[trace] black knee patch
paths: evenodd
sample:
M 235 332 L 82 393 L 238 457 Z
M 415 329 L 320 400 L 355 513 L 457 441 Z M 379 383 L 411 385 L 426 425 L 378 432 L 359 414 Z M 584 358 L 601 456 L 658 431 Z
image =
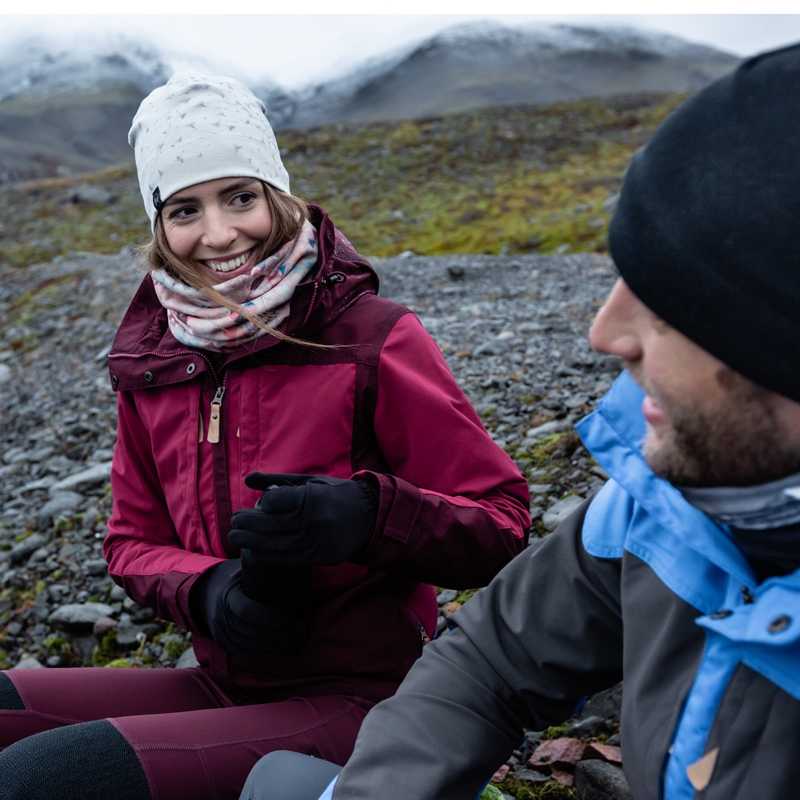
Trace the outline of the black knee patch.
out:
M 330 762 L 291 751 L 275 751 L 264 756 L 256 763 L 245 784 L 240 800 L 317 800 L 322 793 L 342 768 Z
M 107 719 L 72 725 L 36 734 L 20 741 L 0 752 L 0 800 L 110 800 L 152 800 L 143 769 L 132 747 Z
M 0 671 L 0 710 L 25 710 L 24 704 L 15 686 L 8 676 L 4 673 Z

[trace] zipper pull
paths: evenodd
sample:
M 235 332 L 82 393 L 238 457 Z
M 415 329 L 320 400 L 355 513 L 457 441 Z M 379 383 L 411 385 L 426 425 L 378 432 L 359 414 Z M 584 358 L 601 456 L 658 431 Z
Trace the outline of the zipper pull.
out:
M 225 386 L 219 386 L 211 403 L 211 412 L 208 430 L 208 441 L 215 444 L 219 442 L 221 418 L 221 405 L 223 397 L 225 393 Z
M 417 622 L 418 629 L 423 646 L 427 645 L 431 640 L 428 636 L 423 625 L 421 621 Z

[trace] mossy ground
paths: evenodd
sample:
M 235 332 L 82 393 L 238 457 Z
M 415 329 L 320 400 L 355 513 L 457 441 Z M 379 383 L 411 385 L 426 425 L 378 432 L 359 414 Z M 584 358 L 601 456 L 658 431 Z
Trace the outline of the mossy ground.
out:
M 579 800 L 579 796 L 573 788 L 564 786 L 554 781 L 548 781 L 544 783 L 525 783 L 513 780 L 508 780 L 499 784 L 490 785 L 503 794 L 509 795 L 519 800 L 539 800 L 539 798 L 548 798 L 548 800 Z M 492 797 L 490 791 L 487 795 L 485 791 L 480 800 L 495 800 L 496 794 Z
M 629 159 L 684 96 L 670 95 L 638 95 L 595 100 L 582 100 L 543 106 L 505 107 L 418 121 L 363 124 L 281 132 L 278 137 L 295 195 L 324 206 L 357 248 L 366 255 L 391 256 L 408 249 L 420 254 L 556 252 L 604 251 L 609 215 L 605 200 L 618 191 Z M 0 191 L 0 263 L 17 267 L 48 260 L 73 251 L 116 252 L 125 244 L 138 245 L 150 234 L 133 166 L 117 166 L 77 178 L 39 180 Z M 87 183 L 106 189 L 114 199 L 104 204 L 73 203 L 76 187 Z

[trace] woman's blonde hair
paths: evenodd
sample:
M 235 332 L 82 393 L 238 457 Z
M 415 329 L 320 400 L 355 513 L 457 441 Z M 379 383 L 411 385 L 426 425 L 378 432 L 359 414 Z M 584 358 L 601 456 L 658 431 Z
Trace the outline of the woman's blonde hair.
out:
M 173 254 L 168 244 L 161 216 L 159 213 L 152 239 L 142 247 L 146 270 L 164 270 L 172 277 L 203 293 L 211 301 L 238 314 L 267 333 L 281 340 L 316 347 L 325 347 L 283 333 L 265 323 L 246 308 L 224 297 L 216 288 L 210 277 L 202 272 L 183 263 Z M 254 263 L 258 263 L 297 236 L 308 217 L 308 207 L 303 201 L 292 195 L 283 192 L 261 181 L 272 220 L 272 229 Z

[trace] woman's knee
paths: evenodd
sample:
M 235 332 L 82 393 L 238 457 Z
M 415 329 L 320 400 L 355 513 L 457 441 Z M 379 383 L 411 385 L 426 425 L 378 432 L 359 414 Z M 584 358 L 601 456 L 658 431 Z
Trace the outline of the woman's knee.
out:
M 245 784 L 240 800 L 317 800 L 341 769 L 341 767 L 328 761 L 289 751 L 276 751 L 263 756 L 253 768 Z
M 152 800 L 144 772 L 134 750 L 111 723 L 105 719 L 63 727 L 35 734 L 13 744 L 0 753 L 0 800 L 106 800 L 113 797 L 117 800 Z

